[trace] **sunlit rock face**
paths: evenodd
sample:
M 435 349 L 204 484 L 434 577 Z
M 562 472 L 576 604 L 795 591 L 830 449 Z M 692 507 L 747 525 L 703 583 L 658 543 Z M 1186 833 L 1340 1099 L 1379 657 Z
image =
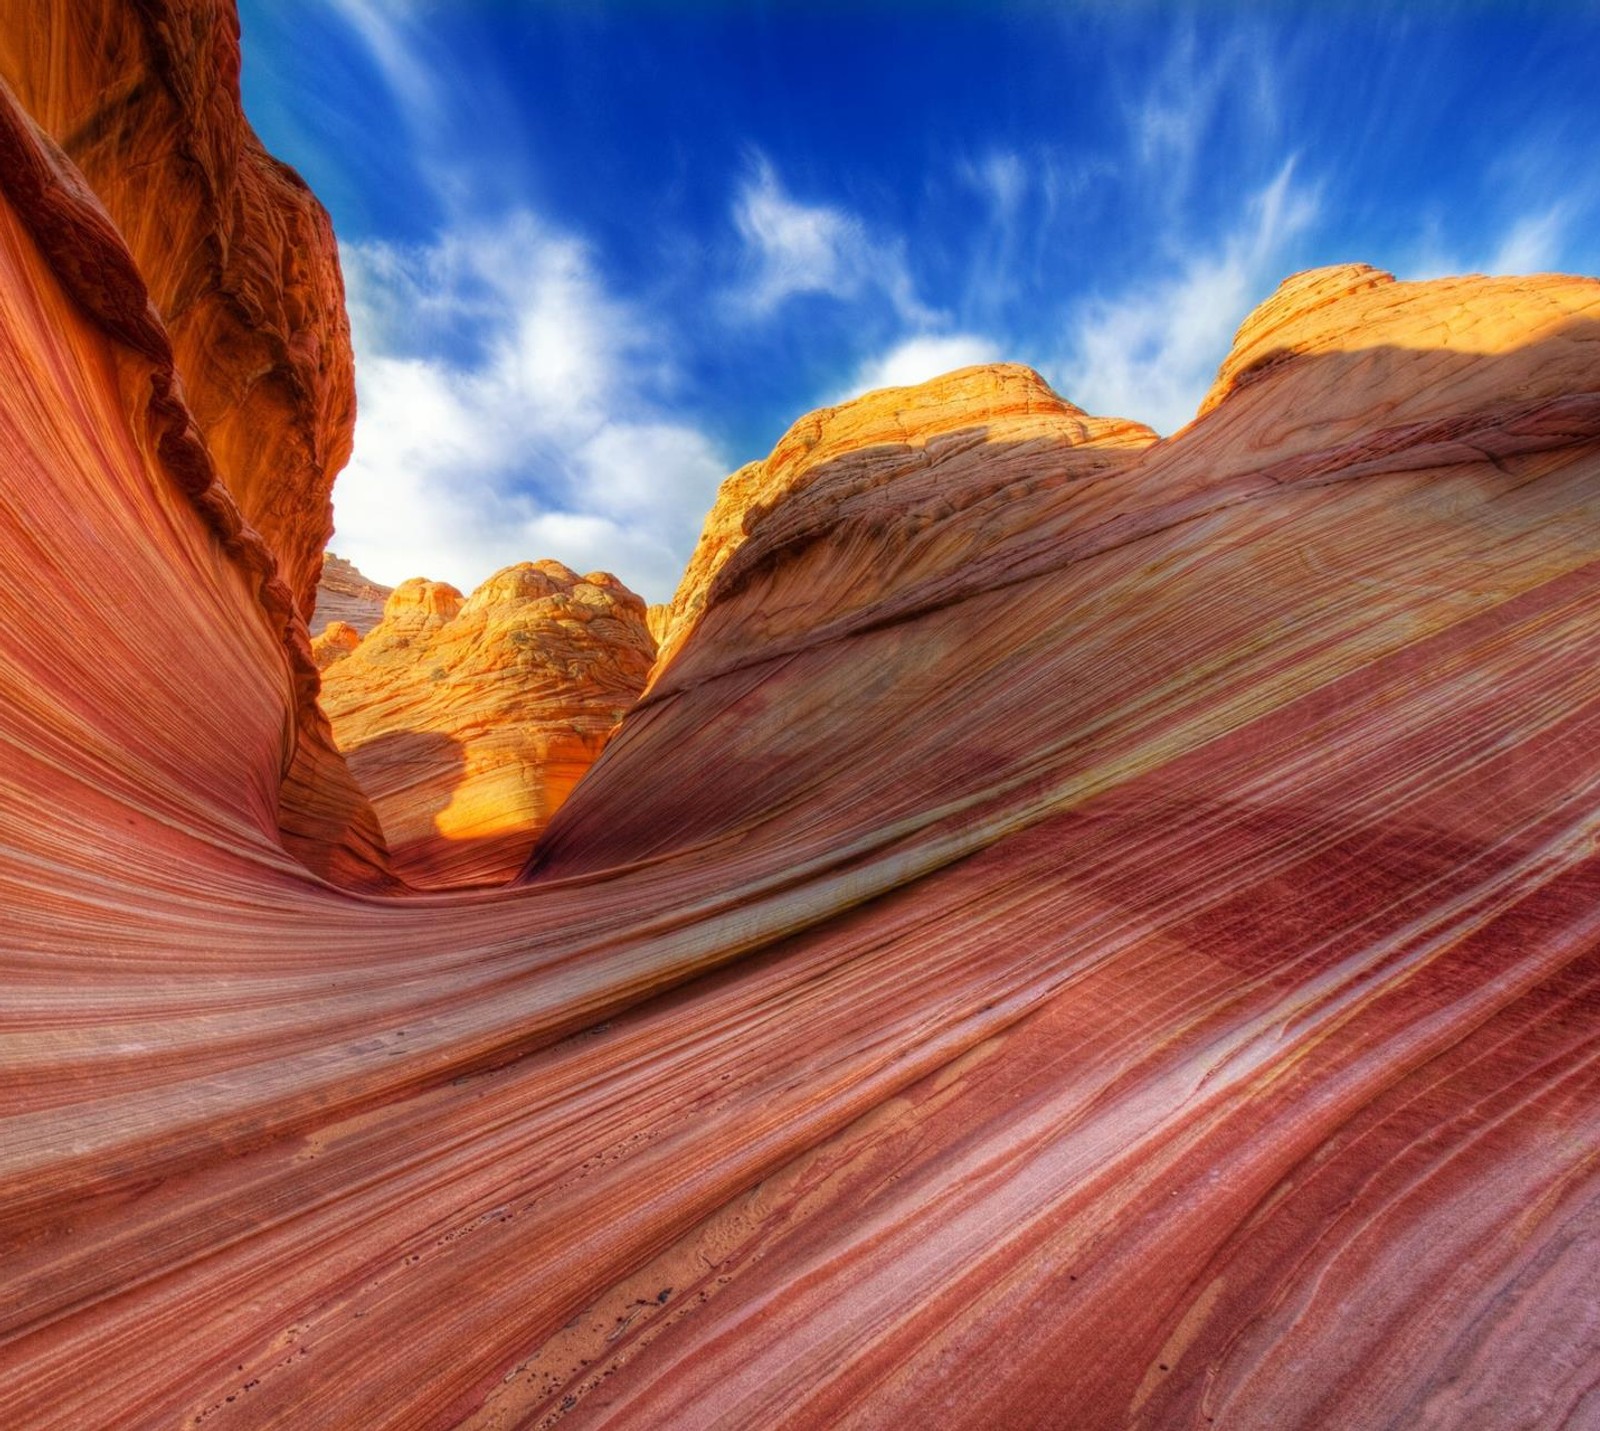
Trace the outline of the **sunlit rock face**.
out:
M 323 670 L 352 652 L 361 641 L 361 633 L 344 621 L 332 621 L 311 640 L 311 649 L 314 661 L 319 670 Z
M 607 573 L 580 576 L 556 561 L 515 565 L 495 574 L 466 598 L 449 584 L 418 579 L 402 583 L 388 598 L 382 621 L 357 644 L 333 628 L 317 642 L 325 653 L 322 701 L 353 773 L 377 811 L 397 873 L 419 889 L 505 881 L 525 864 L 539 832 L 601 751 L 608 736 L 641 692 L 655 653 L 642 600 Z
M 209 475 L 229 501 L 229 524 L 248 527 L 252 564 L 271 559 L 261 578 L 286 594 L 286 624 L 310 613 L 330 522 L 329 496 L 334 475 L 349 457 L 354 417 L 353 369 L 338 257 L 327 214 L 294 172 L 265 153 L 240 111 L 238 25 L 231 5 L 220 0 L 153 0 L 149 3 L 77 3 L 71 0 L 0 0 L 0 74 L 38 125 L 59 142 L 114 224 L 131 260 L 126 274 L 97 276 L 98 240 L 55 243 L 56 258 L 93 291 L 99 308 L 153 306 L 161 331 L 162 364 L 172 366 Z M 282 637 L 294 651 L 295 715 L 276 804 L 283 840 L 296 855 L 329 878 L 359 886 L 388 881 L 378 824 L 345 770 L 317 707 L 303 630 Z
M 1592 1420 L 1600 1105 L 1600 282 L 1555 278 L 1398 284 L 1367 268 L 1299 275 L 1248 320 L 1202 417 L 1170 440 L 1076 412 L 1020 368 L 979 369 L 814 416 L 725 493 L 676 605 L 666 660 L 509 888 L 386 897 L 336 887 L 284 852 L 279 808 L 317 674 L 268 550 L 245 526 L 178 391 L 166 336 L 114 226 L 0 91 L 0 542 L 8 570 L 0 632 L 0 809 L 0 1424 L 7 1427 L 828 1426 L 1580 1426 Z M 476 602 L 436 583 L 394 593 L 412 642 L 434 641 Z
M 311 630 L 320 636 L 324 627 L 332 623 L 343 624 L 361 636 L 377 625 L 383 617 L 385 604 L 393 589 L 373 581 L 346 560 L 329 551 L 325 556 L 316 592 L 316 601 L 310 624 Z
M 1008 524 L 1016 505 L 1066 481 L 1112 470 L 1156 436 L 1137 422 L 1092 417 L 1056 395 L 1034 371 L 1017 365 L 993 365 L 962 370 L 914 388 L 888 389 L 799 419 L 764 461 L 749 464 L 726 479 L 675 597 L 659 621 L 664 669 L 697 625 L 708 605 L 765 567 L 790 568 L 752 637 L 763 642 L 779 641 L 789 625 L 809 630 L 848 611 L 906 599 L 913 590 L 929 601 Z M 827 536 L 834 551 L 830 579 L 807 591 L 805 565 L 788 559 Z
M 309 617 L 331 519 L 331 482 L 350 455 L 354 417 L 353 369 L 341 274 L 328 216 L 295 172 L 266 153 L 240 110 L 238 23 L 231 4 L 214 0 L 0 0 L 0 73 L 32 116 L 67 152 L 119 228 L 166 325 L 191 412 L 206 441 L 218 474 L 244 517 L 262 536 L 302 613 Z

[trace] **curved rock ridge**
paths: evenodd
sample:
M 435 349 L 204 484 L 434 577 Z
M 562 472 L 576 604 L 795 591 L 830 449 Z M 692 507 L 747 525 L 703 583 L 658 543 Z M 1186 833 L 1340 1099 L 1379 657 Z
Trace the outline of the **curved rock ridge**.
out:
M 252 813 L 269 815 L 277 840 L 317 874 L 352 887 L 391 884 L 377 819 L 345 768 L 317 702 L 318 674 L 304 623 L 263 539 L 242 518 L 186 405 L 168 337 L 130 253 L 97 198 L 0 80 L 0 171 L 5 181 L 14 295 L 6 335 L 16 382 L 8 403 L 21 422 L 8 449 L 15 465 L 9 514 L 21 533 L 59 528 L 61 503 L 75 504 L 80 514 L 57 548 L 31 536 L 26 540 L 46 577 L 71 594 L 82 570 L 129 546 L 148 548 L 147 558 L 169 561 L 173 570 L 138 581 L 129 574 L 108 610 L 123 611 L 133 597 L 150 601 L 165 586 L 168 617 L 182 617 L 191 604 L 172 583 L 195 553 L 172 558 L 171 505 L 180 503 L 216 548 L 205 562 L 233 573 L 208 572 L 202 581 L 240 584 L 249 593 L 247 614 L 236 609 L 188 654 L 169 650 L 166 680 L 209 643 L 241 623 L 271 632 L 275 653 L 231 700 L 254 691 L 255 713 L 239 720 L 237 753 L 252 763 L 249 786 L 265 783 L 271 794 Z M 96 464 L 77 449 L 104 427 L 125 429 L 126 444 Z M 132 677 L 96 714 L 108 721 L 144 688 Z M 89 357 L 40 339 L 41 325 L 57 321 Z M 109 645 L 99 659 L 95 689 L 120 669 Z M 60 430 L 61 410 L 84 411 L 80 432 Z M 98 481 L 114 490 L 110 504 L 78 493 Z M 153 639 L 130 668 L 149 675 Z M 129 620 L 113 645 L 124 645 L 141 627 Z M 264 696 L 261 681 L 276 683 L 276 694 Z M 88 637 L 84 621 L 62 619 Z
M 331 518 L 331 483 L 350 455 L 355 411 L 353 368 L 341 272 L 329 217 L 295 172 L 266 153 L 239 108 L 239 23 L 230 0 L 0 0 L 0 72 L 31 115 L 65 150 L 105 206 L 129 246 L 168 332 L 188 403 L 224 483 L 246 521 L 261 533 L 301 611 L 309 619 Z
M 655 651 L 643 600 L 606 572 L 580 576 L 557 561 L 516 564 L 491 576 L 466 599 L 450 584 L 412 578 L 389 594 L 382 621 L 357 642 L 351 627 L 332 627 L 319 639 L 323 703 L 355 778 L 375 805 L 397 873 L 418 889 L 506 882 L 525 864 L 537 835 L 602 749 L 607 737 L 642 691 Z
M 332 623 L 346 625 L 362 636 L 383 618 L 385 604 L 393 589 L 373 581 L 362 574 L 353 564 L 330 551 L 325 555 L 316 593 L 316 604 L 309 624 L 314 632 Z
M 13 465 L 0 497 L 7 575 L 0 643 L 0 1263 L 0 1424 L 8 1427 L 865 1426 L 1283 1427 L 1586 1424 L 1600 1349 L 1592 1308 L 1600 1205 L 1600 282 L 1578 279 L 1368 282 L 1246 325 L 1282 329 L 1195 424 L 1171 440 L 1083 416 L 1015 369 L 965 375 L 820 415 L 724 505 L 651 689 L 553 819 L 523 880 L 505 889 L 384 898 L 332 887 L 283 853 L 276 809 L 311 655 L 262 543 L 240 523 L 180 402 L 157 324 L 109 223 L 42 154 L 7 101 L 0 111 L 0 445 Z M 396 602 L 418 643 L 465 619 L 476 598 L 418 586 Z
M 850 583 L 834 579 L 821 588 L 823 597 L 845 591 L 852 606 L 880 604 L 890 591 L 934 605 L 945 596 L 939 581 L 960 581 L 959 570 L 979 556 L 994 512 L 1041 489 L 1113 467 L 1156 438 L 1150 428 L 1124 420 L 1092 417 L 1054 393 L 1037 373 L 1020 365 L 999 364 L 958 370 L 917 387 L 879 390 L 837 407 L 812 412 L 794 424 L 767 459 L 740 468 L 724 482 L 671 606 L 659 620 L 663 671 L 721 591 L 730 590 L 782 553 L 810 546 L 837 562 L 853 544 L 864 567 Z M 768 653 L 789 623 L 809 633 L 849 613 L 815 604 L 800 592 L 800 612 L 788 617 L 774 609 L 771 625 L 758 635 Z

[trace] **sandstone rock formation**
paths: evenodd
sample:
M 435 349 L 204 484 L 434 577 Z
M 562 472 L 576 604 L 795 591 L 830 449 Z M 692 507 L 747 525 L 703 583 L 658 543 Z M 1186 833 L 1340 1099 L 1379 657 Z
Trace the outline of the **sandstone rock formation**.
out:
M 807 632 L 854 609 L 892 607 L 891 593 L 932 601 L 998 538 L 1010 534 L 1012 506 L 1071 481 L 1115 470 L 1156 437 L 1148 427 L 1124 420 L 1092 417 L 1054 393 L 1034 371 L 1018 365 L 994 365 L 957 371 L 916 388 L 887 390 L 800 418 L 766 460 L 747 465 L 726 479 L 670 608 L 660 620 L 663 670 L 696 627 L 708 603 L 829 536 L 829 579 L 811 592 L 803 559 L 785 581 L 781 596 L 735 639 L 773 650 L 798 628 Z
M 332 621 L 311 640 L 312 656 L 319 671 L 324 669 L 353 652 L 361 640 L 361 633 L 347 623 L 340 621 Z
M 14 541 L 29 544 L 33 568 L 19 559 L 12 569 L 19 593 L 29 572 L 59 589 L 31 603 L 35 614 L 62 600 L 105 601 L 104 618 L 118 621 L 122 640 L 150 639 L 125 669 L 110 649 L 95 650 L 95 625 L 67 607 L 40 640 L 39 652 L 65 652 L 71 631 L 81 648 L 85 709 L 109 678 L 118 694 L 96 717 L 107 722 L 155 676 L 149 653 L 162 648 L 149 623 L 198 619 L 182 575 L 196 564 L 225 568 L 198 578 L 206 585 L 243 583 L 249 623 L 267 630 L 275 657 L 252 656 L 257 675 L 215 703 L 213 740 L 222 736 L 233 701 L 263 698 L 263 680 L 277 693 L 250 718 L 240 714 L 230 740 L 258 761 L 244 807 L 314 871 L 343 884 L 362 886 L 390 883 L 378 822 L 344 767 L 316 701 L 318 679 L 305 627 L 272 553 L 241 515 L 185 402 L 168 336 L 122 237 L 82 178 L 0 84 L 0 158 L 12 235 L 8 405 L 19 424 L 7 447 Z M 76 531 L 57 548 L 32 533 L 23 516 L 41 501 L 46 510 L 34 519 L 43 534 L 72 512 Z M 188 659 L 205 664 L 212 643 L 248 645 L 247 638 L 187 627 L 194 633 Z M 77 450 L 93 434 L 113 433 L 113 448 L 102 457 Z M 139 559 L 109 565 L 104 554 L 139 547 Z M 196 520 L 208 535 L 197 549 L 182 522 Z M 76 430 L 51 427 L 68 410 L 81 413 Z M 232 670 L 242 657 L 233 653 L 218 659 L 217 671 Z M 184 510 L 176 529 L 163 514 L 176 502 Z M 93 363 L 74 347 L 81 329 Z M 171 683 L 184 664 L 176 661 L 160 679 Z M 160 573 L 137 574 L 141 563 L 153 562 Z M 30 393 L 41 411 L 25 412 Z
M 354 418 L 354 381 L 342 280 L 328 216 L 294 171 L 266 153 L 239 109 L 239 25 L 230 0 L 0 0 L 0 72 L 33 118 L 67 151 L 121 231 L 165 325 L 190 406 L 218 473 L 246 521 L 262 535 L 302 613 L 309 618 L 331 518 L 331 483 L 350 455 Z
M 267 155 L 240 111 L 238 22 L 230 0 L 106 0 L 0 0 L 0 75 L 35 121 L 61 144 L 117 227 L 132 259 L 114 280 L 92 273 L 102 257 L 55 247 L 58 258 L 81 266 L 80 278 L 101 306 L 120 304 L 124 323 L 150 300 L 161 320 L 160 364 L 171 367 L 186 400 L 186 417 L 205 444 L 207 470 L 228 498 L 231 526 L 243 521 L 258 552 L 277 569 L 260 577 L 286 586 L 285 623 L 310 614 L 331 517 L 330 485 L 350 454 L 354 415 L 353 367 L 338 257 L 327 215 L 294 171 Z M 315 677 L 300 676 L 292 748 L 274 801 L 285 841 L 312 866 L 343 883 L 369 884 L 388 880 L 376 819 L 344 769 L 315 705 Z M 304 630 L 282 638 L 297 649 L 307 641 Z
M 1170 440 L 1077 413 L 1021 369 L 975 371 L 817 415 L 725 494 L 680 596 L 649 691 L 551 822 L 530 868 L 508 889 L 386 898 L 335 887 L 284 853 L 277 804 L 317 673 L 266 548 L 241 522 L 175 383 L 166 336 L 112 224 L 0 92 L 0 432 L 6 606 L 0 626 L 0 1261 L 0 1426 L 642 1426 L 1581 1426 L 1593 1420 L 1600 1094 L 1600 282 L 1556 277 L 1401 284 L 1361 267 L 1299 275 L 1248 319 L 1202 417 Z M 437 587 L 406 595 L 418 625 L 462 619 Z
M 329 551 L 325 556 L 316 592 L 315 607 L 309 624 L 313 632 L 319 632 L 329 623 L 342 624 L 352 629 L 358 636 L 366 634 L 382 620 L 385 604 L 393 589 L 375 582 L 365 576 L 350 562 Z
M 350 626 L 333 626 L 316 642 L 323 671 L 322 702 L 355 777 L 376 808 L 397 873 L 418 889 L 504 882 L 525 864 L 537 835 L 599 753 L 608 735 L 641 693 L 655 654 L 642 600 L 605 572 L 581 577 L 556 561 L 515 565 L 494 575 L 465 599 L 449 584 L 412 579 L 390 594 L 381 622 L 357 644 Z

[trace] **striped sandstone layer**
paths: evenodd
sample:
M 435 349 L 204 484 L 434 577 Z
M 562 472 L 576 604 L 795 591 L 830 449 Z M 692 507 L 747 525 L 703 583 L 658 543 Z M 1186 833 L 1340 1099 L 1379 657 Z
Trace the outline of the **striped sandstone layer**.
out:
M 448 583 L 408 580 L 389 595 L 381 622 L 354 645 L 352 628 L 331 629 L 314 642 L 323 666 L 322 704 L 353 775 L 372 802 L 382 826 L 394 871 L 415 889 L 505 883 L 525 865 L 539 833 L 601 751 L 610 733 L 641 693 L 655 654 L 642 600 L 606 572 L 580 576 L 556 561 L 518 564 L 493 575 L 466 598 Z
M 327 214 L 296 174 L 264 151 L 239 109 L 239 22 L 228 0 L 0 0 L 0 75 L 35 122 L 59 143 L 127 245 L 104 274 L 92 271 L 99 256 L 61 243 L 57 258 L 79 267 L 78 281 L 92 303 L 139 325 L 147 302 L 160 329 L 158 359 L 181 402 L 197 453 L 193 482 L 214 484 L 229 540 L 249 544 L 273 620 L 291 624 L 310 612 L 331 520 L 330 486 L 350 453 L 354 418 L 353 366 L 338 256 Z M 276 801 L 284 837 L 299 856 L 329 878 L 361 887 L 389 883 L 377 820 L 347 773 L 315 703 L 315 678 L 299 674 L 292 749 Z M 303 630 L 283 638 L 296 648 L 307 639 Z M 13 181 L 29 166 L 13 158 Z
M 276 806 L 311 658 L 264 552 L 216 483 L 117 234 L 4 102 L 0 117 L 0 443 L 13 460 L 0 508 L 8 575 L 0 642 L 0 1267 L 0 1424 L 17 1427 L 876 1426 L 1272 1427 L 1595 1424 L 1600 1157 L 1600 283 L 1559 277 L 1399 284 L 1367 268 L 1293 278 L 1247 322 L 1203 417 L 1168 442 L 1076 412 L 1021 369 L 974 370 L 818 415 L 718 504 L 648 689 L 508 889 L 388 899 L 337 889 L 283 853 Z
M 0 0 L 0 72 L 34 120 L 63 147 L 120 229 L 165 326 L 193 419 L 207 443 L 215 469 L 245 521 L 260 534 L 302 614 L 309 618 L 331 521 L 331 484 L 351 452 L 355 406 L 353 366 L 340 268 L 328 215 L 296 173 L 264 150 L 239 107 L 239 23 L 229 0 Z
M 329 551 L 325 554 L 316 593 L 315 607 L 308 625 L 319 636 L 325 627 L 336 622 L 346 625 L 359 635 L 364 635 L 381 621 L 385 603 L 393 589 L 365 577 L 353 564 Z
M 159 639 L 140 646 L 141 632 L 205 617 L 211 626 L 191 628 L 192 658 L 226 673 L 246 658 L 228 648 L 249 640 L 182 595 L 192 580 L 246 589 L 249 625 L 265 627 L 273 655 L 248 657 L 256 674 L 214 702 L 198 754 L 209 741 L 238 742 L 223 764 L 249 763 L 249 794 L 216 786 L 207 798 L 237 803 L 318 875 L 356 888 L 392 885 L 377 819 L 343 764 L 317 700 L 318 679 L 306 629 L 272 552 L 242 516 L 187 406 L 167 333 L 123 238 L 69 161 L 35 125 L 0 80 L 0 166 L 7 192 L 12 279 L 7 396 L 10 547 L 6 547 L 14 599 L 28 607 L 9 634 L 32 633 L 40 658 L 63 661 L 60 678 L 85 726 L 114 725 L 119 711 L 157 687 L 204 704 L 210 693 L 188 686 Z M 95 367 L 81 355 L 80 328 L 113 345 Z M 123 665 L 100 637 L 100 625 L 118 623 L 120 644 L 136 643 Z M 157 739 L 183 759 L 184 722 L 176 720 Z M 196 549 L 186 525 L 197 521 L 208 536 Z M 54 592 L 28 591 L 28 580 L 50 580 Z M 176 528 L 165 511 L 174 499 L 183 511 Z M 74 529 L 63 546 L 53 532 L 63 524 Z M 26 720 L 32 697 L 11 714 Z M 240 701 L 253 702 L 248 718 L 234 709 Z M 262 705 L 263 680 L 277 693 Z M 58 409 L 39 407 L 45 389 Z

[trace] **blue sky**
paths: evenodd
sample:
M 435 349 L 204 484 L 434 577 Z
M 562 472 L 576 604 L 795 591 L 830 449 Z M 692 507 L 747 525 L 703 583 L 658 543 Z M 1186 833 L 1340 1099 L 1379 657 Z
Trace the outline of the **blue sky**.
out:
M 355 457 L 335 489 L 336 550 L 387 582 L 422 573 L 468 588 L 509 561 L 554 556 L 581 570 L 607 568 L 655 601 L 670 595 L 723 474 L 765 452 L 797 415 L 843 396 L 985 360 L 1027 361 L 1079 406 L 1173 431 L 1191 416 L 1241 318 L 1288 273 L 1316 264 L 1366 260 L 1410 278 L 1450 273 L 1600 270 L 1600 6 L 1247 5 L 864 3 L 769 4 L 475 0 L 242 0 L 245 109 L 270 148 L 301 171 L 334 215 L 350 296 L 361 408 Z

